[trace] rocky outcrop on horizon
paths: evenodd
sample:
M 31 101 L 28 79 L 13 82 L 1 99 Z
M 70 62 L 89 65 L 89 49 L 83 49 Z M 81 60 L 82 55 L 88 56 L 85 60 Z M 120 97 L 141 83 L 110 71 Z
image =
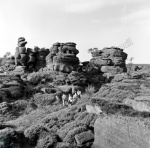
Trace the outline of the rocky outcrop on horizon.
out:
M 26 42 L 24 37 L 20 37 L 18 40 L 18 47 L 16 47 L 15 58 L 15 62 L 16 68 L 13 73 L 15 74 L 22 74 L 22 72 L 25 73 L 25 69 L 26 70 L 31 72 L 36 70 L 36 71 L 47 66 L 46 65 L 45 57 L 48 55 L 49 51 L 48 49 L 42 48 L 40 50 L 40 48 L 36 46 L 32 49 L 33 48 L 28 48 L 26 49 L 25 45 L 28 43 Z M 21 70 L 21 73 L 20 72 Z
M 116 73 L 114 74 L 119 73 L 125 72 L 127 71 L 126 64 L 125 62 L 127 58 L 127 54 L 124 52 L 122 51 L 124 50 L 117 47 L 111 47 L 109 48 L 104 48 L 101 50 L 95 49 L 95 50 L 91 52 L 93 58 L 90 60 L 90 64 L 97 66 L 101 72 L 106 73 Z

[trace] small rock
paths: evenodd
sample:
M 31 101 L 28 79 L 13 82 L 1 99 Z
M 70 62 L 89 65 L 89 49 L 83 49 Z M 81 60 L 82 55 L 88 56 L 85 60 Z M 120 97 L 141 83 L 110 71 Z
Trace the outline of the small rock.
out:
M 86 105 L 86 109 L 88 113 L 92 113 L 97 114 L 101 113 L 102 111 L 100 107 L 101 106 L 95 106 L 97 105 L 93 106 L 91 105 Z
M 150 102 L 145 100 L 137 101 L 139 100 L 132 100 L 127 98 L 127 99 L 124 100 L 124 104 L 131 106 L 133 109 L 141 112 L 150 112 Z
M 94 140 L 94 134 L 90 131 L 86 131 L 88 132 L 85 132 L 75 135 L 75 139 L 77 143 L 77 144 L 81 144 Z

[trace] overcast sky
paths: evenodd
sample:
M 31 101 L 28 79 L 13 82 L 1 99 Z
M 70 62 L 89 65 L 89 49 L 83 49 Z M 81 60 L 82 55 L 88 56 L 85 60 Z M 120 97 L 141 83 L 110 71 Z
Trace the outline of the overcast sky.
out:
M 32 48 L 35 46 L 50 48 L 54 42 L 73 42 L 77 43 L 77 48 L 79 51 L 78 57 L 80 58 L 80 61 L 90 60 L 92 56 L 88 52 L 89 48 L 97 47 L 100 49 L 104 48 L 102 47 L 119 46 L 127 41 L 131 43 L 123 50 L 128 53 L 128 57 L 134 57 L 134 63 L 150 63 L 150 0 L 0 0 L 0 56 L 2 56 L 8 51 L 14 54 L 17 43 L 17 39 L 22 36 L 25 37 L 28 43 L 26 46 Z

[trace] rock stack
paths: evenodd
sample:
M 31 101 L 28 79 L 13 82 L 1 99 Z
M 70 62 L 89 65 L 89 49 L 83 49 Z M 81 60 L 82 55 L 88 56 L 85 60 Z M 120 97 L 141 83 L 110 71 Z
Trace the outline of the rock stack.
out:
M 11 73 L 16 74 L 20 74 L 20 75 L 24 74 L 26 66 L 27 58 L 26 52 L 26 48 L 25 45 L 27 44 L 27 40 L 26 42 L 24 37 L 20 37 L 19 39 L 18 37 L 18 45 L 17 43 L 18 47 L 16 47 L 15 58 L 15 63 L 16 67 L 14 71 Z
M 15 58 L 15 62 L 16 66 L 20 65 L 21 66 L 26 66 L 27 55 L 26 54 L 26 49 L 25 45 L 28 43 L 26 42 L 24 37 L 20 37 L 18 40 L 18 47 L 16 47 Z
M 36 46 L 35 45 L 33 49 L 29 48 L 27 48 L 27 63 L 29 70 L 36 69 L 34 70 L 38 70 L 45 67 L 46 66 L 46 62 L 45 59 L 49 52 L 49 49 L 41 48 L 40 50 L 40 48 Z
M 20 74 L 20 70 L 22 74 L 23 73 L 25 69 L 32 70 L 30 71 L 37 70 L 38 70 L 45 67 L 46 66 L 46 62 L 45 59 L 46 57 L 49 53 L 49 49 L 42 48 L 40 49 L 39 47 L 35 46 L 33 49 L 29 48 L 26 49 L 25 45 L 28 43 L 26 42 L 24 37 L 20 37 L 18 40 L 18 47 L 16 47 L 15 58 L 15 65 L 17 66 L 15 70 L 13 71 L 16 73 Z
M 95 50 L 94 52 L 90 52 L 92 53 L 92 57 L 93 57 L 90 61 L 91 64 L 97 66 L 100 70 L 101 72 L 106 73 L 118 73 L 125 72 L 127 71 L 126 64 L 125 62 L 127 58 L 127 54 L 124 52 L 122 51 L 124 50 L 117 47 L 111 47 L 109 48 L 104 48 L 101 50 Z
M 64 72 L 69 73 L 75 70 L 76 70 L 77 67 L 79 63 L 79 61 L 78 57 L 75 56 L 80 52 L 76 49 L 76 44 L 71 42 L 63 43 L 58 43 L 58 42 L 54 44 L 53 45 L 50 49 L 50 52 L 46 58 L 47 66 L 47 68 L 52 70 Z

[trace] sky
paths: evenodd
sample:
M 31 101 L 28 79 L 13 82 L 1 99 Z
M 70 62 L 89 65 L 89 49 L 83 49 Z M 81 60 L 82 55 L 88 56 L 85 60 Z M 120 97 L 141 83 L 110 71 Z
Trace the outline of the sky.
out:
M 150 64 L 150 0 L 0 0 L 0 57 L 3 57 L 4 54 L 9 51 L 13 56 L 17 45 L 17 41 L 19 37 L 25 37 L 27 42 L 26 48 L 27 47 L 33 48 L 34 46 L 50 48 L 54 42 L 59 42 L 63 43 L 68 42 L 75 42 L 79 51 L 78 56 L 81 62 L 84 61 L 88 61 L 92 58 L 90 53 L 88 53 L 88 49 L 95 47 L 101 49 L 105 47 L 115 46 L 120 47 L 124 47 L 124 52 L 128 53 L 128 59 L 134 56 L 133 63 L 146 64 Z

